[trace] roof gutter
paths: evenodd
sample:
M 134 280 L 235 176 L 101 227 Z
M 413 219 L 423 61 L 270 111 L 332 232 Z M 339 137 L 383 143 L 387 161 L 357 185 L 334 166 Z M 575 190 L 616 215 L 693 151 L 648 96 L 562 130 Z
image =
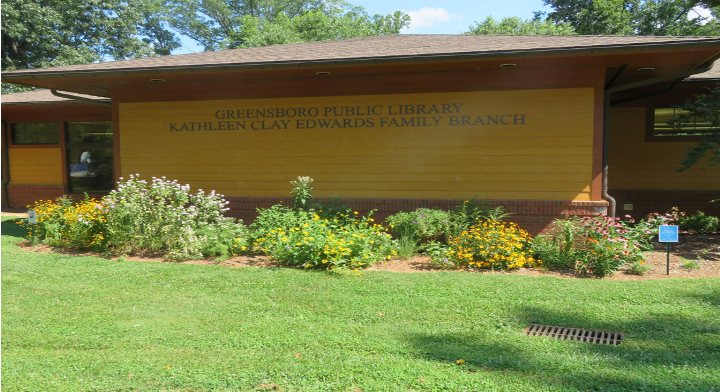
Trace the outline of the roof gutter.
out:
M 50 89 L 51 93 L 55 96 L 68 99 L 84 102 L 111 107 L 112 107 L 112 103 L 110 102 L 103 101 L 86 98 L 68 94 L 60 93 L 54 89 Z
M 644 43 L 621 45 L 613 45 L 577 48 L 546 48 L 499 51 L 449 53 L 396 56 L 335 59 L 307 60 L 303 61 L 294 60 L 288 61 L 268 62 L 189 65 L 157 67 L 117 68 L 108 70 L 98 69 L 87 70 L 53 71 L 46 69 L 34 72 L 30 71 L 19 71 L 3 73 L 2 80 L 8 82 L 15 79 L 28 79 L 77 76 L 97 76 L 118 74 L 125 75 L 132 73 L 192 72 L 218 70 L 261 69 L 287 67 L 320 66 L 374 63 L 411 62 L 441 60 L 458 60 L 491 57 L 522 57 L 527 56 L 580 53 L 598 54 L 610 51 L 649 51 L 661 49 L 688 48 L 700 48 L 706 46 L 718 46 L 720 42 L 717 38 L 708 41 L 648 44 Z
M 717 54 L 695 69 L 662 76 L 612 87 L 606 88 L 604 96 L 603 146 L 602 165 L 603 169 L 602 188 L 602 198 L 606 200 L 610 203 L 609 210 L 609 216 L 614 219 L 616 216 L 617 201 L 608 194 L 609 152 L 609 142 L 610 96 L 614 93 L 665 81 L 682 79 L 697 74 L 709 71 L 712 68 L 714 61 L 720 58 L 720 54 Z
M 4 120 L 2 120 L 2 140 L 2 150 L 3 164 L 2 171 L 3 169 L 2 192 L 5 199 L 2 203 L 3 208 L 10 208 L 10 196 L 7 187 L 10 182 L 10 155 L 8 151 L 8 145 L 7 147 L 9 141 L 7 137 L 7 122 Z

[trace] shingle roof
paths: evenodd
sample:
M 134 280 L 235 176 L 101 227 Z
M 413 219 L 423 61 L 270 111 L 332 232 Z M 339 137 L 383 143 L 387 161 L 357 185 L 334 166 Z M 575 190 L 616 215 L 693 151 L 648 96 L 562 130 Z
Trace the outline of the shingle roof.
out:
M 356 60 L 372 60 L 469 55 L 487 55 L 509 53 L 566 51 L 571 50 L 594 50 L 604 48 L 623 48 L 712 43 L 720 44 L 720 37 L 668 37 L 646 36 L 546 36 L 542 35 L 524 36 L 500 35 L 386 35 L 350 39 L 290 44 L 145 58 L 38 69 L 21 70 L 3 73 L 3 77 L 24 77 L 36 74 L 46 75 L 83 72 L 101 73 L 106 72 L 170 69 L 175 68 L 294 64 L 321 62 L 342 62 Z
M 32 91 L 9 94 L 4 94 L 0 96 L 1 105 L 21 105 L 44 104 L 75 103 L 80 103 L 77 101 L 71 100 L 53 95 L 49 90 L 36 90 Z M 110 100 L 106 98 L 80 94 L 73 94 L 79 96 L 79 97 L 109 102 Z
M 720 61 L 716 61 L 713 66 L 709 71 L 699 74 L 693 75 L 686 79 L 687 80 L 695 81 L 710 80 L 715 80 L 720 79 Z

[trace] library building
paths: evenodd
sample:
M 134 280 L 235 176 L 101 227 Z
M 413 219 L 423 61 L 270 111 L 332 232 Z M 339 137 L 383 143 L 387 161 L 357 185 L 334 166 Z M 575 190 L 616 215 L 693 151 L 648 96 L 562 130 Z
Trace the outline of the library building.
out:
M 601 214 L 640 217 L 677 206 L 684 211 L 720 215 L 720 185 L 720 166 L 708 167 L 707 157 L 685 172 L 675 172 L 686 151 L 717 129 L 700 117 L 676 126 L 672 120 L 683 112 L 677 107 L 720 83 L 720 64 L 713 69 L 713 63 L 720 55 L 719 37 L 419 35 L 390 35 L 332 41 L 312 42 L 4 72 L 2 82 L 34 87 L 34 91 L 2 95 L 2 199 L 4 208 L 24 208 L 35 201 L 69 195 L 102 197 L 123 177 L 138 173 L 144 179 L 164 176 L 194 188 L 225 194 L 230 203 L 230 215 L 252 222 L 258 208 L 290 200 L 290 182 L 300 176 L 313 177 L 316 198 L 340 197 L 343 204 L 363 213 L 375 210 L 375 218 L 423 207 L 449 209 L 473 197 L 493 206 L 503 205 L 520 226 L 536 234 L 564 215 L 593 216 Z

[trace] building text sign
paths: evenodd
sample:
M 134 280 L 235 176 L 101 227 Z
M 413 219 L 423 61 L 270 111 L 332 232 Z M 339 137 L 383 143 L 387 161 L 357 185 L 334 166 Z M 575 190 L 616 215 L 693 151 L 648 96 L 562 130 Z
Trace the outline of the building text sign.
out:
M 522 113 L 494 113 L 488 114 L 466 113 L 464 102 L 441 102 L 425 104 L 344 105 L 332 106 L 278 107 L 255 108 L 251 107 L 235 108 L 220 108 L 206 114 L 207 121 L 169 122 L 168 129 L 172 132 L 189 132 L 259 130 L 345 129 L 419 127 L 472 127 L 493 125 L 498 126 L 521 126 L 526 124 L 526 115 Z

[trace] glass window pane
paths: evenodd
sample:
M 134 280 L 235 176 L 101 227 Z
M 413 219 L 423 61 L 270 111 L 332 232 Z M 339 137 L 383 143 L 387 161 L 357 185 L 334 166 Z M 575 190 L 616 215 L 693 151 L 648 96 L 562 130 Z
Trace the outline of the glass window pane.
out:
M 712 126 L 709 121 L 690 115 L 689 112 L 674 108 L 657 108 L 654 112 L 653 136 L 699 136 L 712 134 L 720 131 L 717 126 Z
M 112 121 L 86 121 L 84 122 L 67 122 L 68 143 L 112 143 Z
M 72 148 L 67 150 L 67 154 L 70 191 L 74 193 L 100 191 L 107 191 L 114 188 L 113 148 Z
M 59 123 L 53 122 L 32 122 L 30 123 L 16 123 L 12 124 L 11 137 L 12 135 L 13 144 L 60 144 L 60 128 Z

